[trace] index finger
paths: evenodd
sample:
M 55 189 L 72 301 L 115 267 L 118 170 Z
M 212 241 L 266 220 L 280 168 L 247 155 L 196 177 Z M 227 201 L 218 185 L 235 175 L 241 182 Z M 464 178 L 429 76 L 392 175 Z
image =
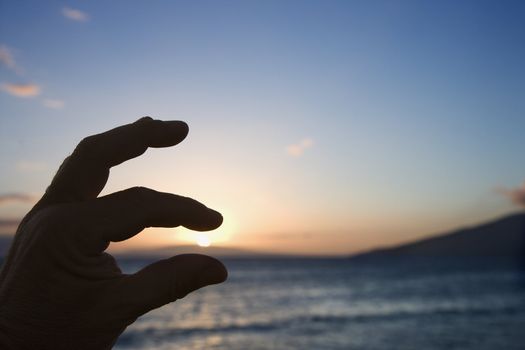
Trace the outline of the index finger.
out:
M 103 133 L 87 137 L 80 142 L 72 154 L 62 164 L 39 204 L 44 205 L 65 202 L 80 201 L 97 197 L 107 182 L 110 168 L 123 162 L 141 155 L 150 147 L 168 147 L 180 143 L 188 134 L 188 125 L 181 121 L 168 121 L 154 120 L 149 117 L 144 117 L 133 123 L 118 127 Z

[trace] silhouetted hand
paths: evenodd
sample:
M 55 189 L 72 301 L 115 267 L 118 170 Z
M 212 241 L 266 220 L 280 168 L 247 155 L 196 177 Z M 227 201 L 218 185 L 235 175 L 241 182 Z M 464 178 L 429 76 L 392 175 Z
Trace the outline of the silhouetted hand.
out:
M 181 255 L 154 263 L 132 275 L 123 274 L 112 256 L 104 252 L 110 241 L 123 241 L 137 234 L 146 227 L 175 227 L 181 225 L 194 230 L 211 230 L 221 225 L 223 216 L 192 199 L 138 187 L 96 198 L 107 182 L 110 168 L 144 153 L 148 147 L 168 147 L 178 144 L 187 136 L 188 128 L 184 122 L 155 120 L 145 117 L 132 124 L 119 127 L 104 133 L 85 138 L 64 162 L 43 197 L 25 217 L 19 227 L 0 276 L 0 349 L 109 349 L 126 327 L 144 313 L 176 300 L 201 287 L 222 282 L 227 278 L 227 270 L 218 260 L 202 255 Z

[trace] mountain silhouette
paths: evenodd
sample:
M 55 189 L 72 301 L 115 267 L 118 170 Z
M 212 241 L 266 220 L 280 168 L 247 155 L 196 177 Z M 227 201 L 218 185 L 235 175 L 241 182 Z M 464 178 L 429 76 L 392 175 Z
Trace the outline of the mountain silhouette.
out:
M 353 255 L 352 258 L 368 258 L 397 256 L 422 257 L 426 256 L 433 257 L 486 257 L 490 256 L 513 257 L 517 257 L 521 258 L 525 257 L 525 213 L 520 213 L 501 218 L 478 226 L 466 228 L 444 234 L 438 235 L 418 241 L 387 248 L 376 249 L 368 252 Z

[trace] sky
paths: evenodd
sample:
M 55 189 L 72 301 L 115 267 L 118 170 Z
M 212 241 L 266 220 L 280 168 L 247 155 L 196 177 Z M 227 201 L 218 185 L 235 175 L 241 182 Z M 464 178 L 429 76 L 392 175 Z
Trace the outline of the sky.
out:
M 29 210 L 48 185 L 60 163 L 83 137 L 104 131 L 147 115 L 160 119 L 186 121 L 191 129 L 186 141 L 171 149 L 151 149 L 144 155 L 112 169 L 104 194 L 139 185 L 195 198 L 224 214 L 224 226 L 210 233 L 196 233 L 183 229 L 150 229 L 113 249 L 137 248 L 200 242 L 255 250 L 308 254 L 344 254 L 405 242 L 465 226 L 473 225 L 524 209 L 525 203 L 525 136 L 525 5 L 523 1 L 245 1 L 0 1 L 0 233 L 13 234 L 17 221 Z

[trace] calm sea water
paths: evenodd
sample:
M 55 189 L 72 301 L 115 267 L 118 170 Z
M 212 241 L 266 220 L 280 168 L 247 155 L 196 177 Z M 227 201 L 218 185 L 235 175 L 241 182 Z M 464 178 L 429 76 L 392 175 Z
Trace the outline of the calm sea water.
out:
M 525 349 L 525 270 L 499 259 L 474 260 L 438 259 L 387 260 L 371 262 L 359 262 L 341 259 L 233 259 L 224 261 L 231 273 L 226 284 L 206 288 L 144 316 L 126 330 L 120 338 L 114 349 L 229 349 L 234 350 L 261 349 L 419 349 Z M 146 263 L 138 261 L 127 261 L 122 264 L 123 269 L 130 273 Z

